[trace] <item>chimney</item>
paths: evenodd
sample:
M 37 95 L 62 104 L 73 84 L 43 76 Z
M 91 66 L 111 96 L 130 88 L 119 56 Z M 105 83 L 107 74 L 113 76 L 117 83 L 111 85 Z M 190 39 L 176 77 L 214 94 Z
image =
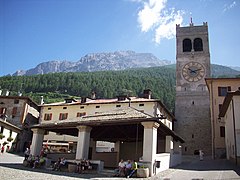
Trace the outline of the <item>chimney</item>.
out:
M 43 95 L 42 97 L 41 95 L 40 105 L 43 105 L 44 103 Z
M 119 102 L 120 101 L 125 101 L 127 97 L 126 95 L 119 95 L 121 96 L 117 96 Z
M 18 96 L 22 96 L 22 94 L 19 90 L 18 95 Z
M 145 89 L 143 93 L 144 98 L 149 99 L 151 99 L 151 95 L 152 93 L 150 89 Z
M 86 97 L 81 97 L 81 103 L 86 103 L 87 99 Z
M 96 99 L 96 94 L 93 90 L 91 94 L 91 99 L 94 99 L 92 100 Z
M 7 90 L 5 95 L 8 96 L 9 96 L 10 92 L 10 91 Z

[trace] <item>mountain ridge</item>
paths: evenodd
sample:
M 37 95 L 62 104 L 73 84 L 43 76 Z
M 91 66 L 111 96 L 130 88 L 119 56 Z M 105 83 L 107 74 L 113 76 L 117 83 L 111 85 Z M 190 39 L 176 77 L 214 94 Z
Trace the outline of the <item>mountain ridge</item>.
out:
M 139 68 L 161 66 L 167 65 L 171 64 L 171 61 L 158 59 L 157 57 L 150 53 L 137 53 L 133 51 L 114 51 L 116 52 L 100 53 L 91 53 L 86 55 L 82 57 L 78 61 L 74 62 L 70 61 L 59 61 L 55 60 L 51 61 L 43 62 L 39 64 L 35 67 L 28 70 L 19 70 L 12 74 L 14 76 L 42 74 L 61 72 L 91 72 L 95 71 L 116 70 L 123 70 L 133 68 Z

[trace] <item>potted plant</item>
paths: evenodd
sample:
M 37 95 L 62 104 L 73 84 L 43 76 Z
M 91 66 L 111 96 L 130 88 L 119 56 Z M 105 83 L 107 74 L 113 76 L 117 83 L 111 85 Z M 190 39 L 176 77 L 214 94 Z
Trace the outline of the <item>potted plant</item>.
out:
M 10 142 L 14 139 L 12 137 L 8 137 L 7 140 L 9 142 Z
M 0 139 L 3 139 L 5 136 L 4 137 L 3 133 L 0 133 Z
M 5 141 L 3 144 L 4 147 L 5 145 L 9 143 Z

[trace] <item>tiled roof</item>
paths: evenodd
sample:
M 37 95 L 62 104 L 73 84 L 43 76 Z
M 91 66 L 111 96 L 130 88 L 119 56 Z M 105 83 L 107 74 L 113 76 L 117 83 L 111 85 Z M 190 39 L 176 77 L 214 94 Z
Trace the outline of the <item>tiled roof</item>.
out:
M 81 104 L 81 100 L 76 100 L 70 103 L 66 103 L 65 101 L 63 102 L 59 102 L 48 104 L 44 104 L 41 106 L 54 106 L 65 105 L 69 104 L 70 105 L 87 104 L 102 104 L 115 103 L 119 102 L 120 103 L 125 103 L 123 102 L 129 103 L 129 99 L 126 98 L 126 100 L 119 100 L 116 98 L 112 98 L 114 99 L 88 99 L 86 102 L 82 103 Z M 129 97 L 131 100 L 131 102 L 151 102 L 160 101 L 157 99 L 150 99 L 134 97 Z
M 81 117 L 77 117 L 73 119 L 64 120 L 50 123 L 43 123 L 40 125 L 47 126 L 52 124 L 56 125 L 56 123 L 59 125 L 63 124 L 68 125 L 73 124 L 71 123 L 76 123 L 80 125 L 83 124 L 89 124 L 93 125 L 96 123 L 107 123 L 120 122 L 124 122 L 128 121 L 129 122 L 132 120 L 138 120 L 138 121 L 142 119 L 154 119 L 154 117 L 139 111 L 133 108 L 129 107 L 126 107 L 128 108 L 124 108 L 110 111 L 102 112 L 100 112 L 94 115 L 90 115 Z

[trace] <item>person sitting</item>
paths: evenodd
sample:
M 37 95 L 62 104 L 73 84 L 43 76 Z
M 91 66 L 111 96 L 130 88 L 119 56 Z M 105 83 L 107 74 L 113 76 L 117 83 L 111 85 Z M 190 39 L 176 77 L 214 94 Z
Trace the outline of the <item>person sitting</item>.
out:
M 33 167 L 33 165 L 35 158 L 31 153 L 27 159 L 27 166 L 32 167 Z
M 129 174 L 130 174 L 132 169 L 132 165 L 131 160 L 128 160 L 125 168 L 125 176 L 129 176 Z
M 61 160 L 60 156 L 57 161 L 54 163 L 52 171 L 53 170 L 54 172 L 54 170 L 58 170 L 60 165 Z
M 45 163 L 45 157 L 41 156 L 39 160 L 39 166 L 43 166 Z
M 35 168 L 39 165 L 39 161 L 40 161 L 39 155 L 38 154 L 34 160 L 33 164 L 33 168 Z
M 60 162 L 59 165 L 59 166 L 58 170 L 61 171 L 61 167 L 65 166 L 66 162 L 67 162 L 65 158 L 63 157 Z
M 123 159 L 122 158 L 118 165 L 118 175 L 121 176 L 125 176 L 125 169 L 126 165 Z
M 90 161 L 91 160 L 86 160 L 85 163 L 85 169 L 92 169 L 92 167 Z
M 28 148 L 27 147 L 24 153 L 25 159 L 26 160 L 27 160 L 30 154 L 30 149 Z
M 132 177 L 132 175 L 136 173 L 137 169 L 137 163 L 134 159 L 133 161 L 131 171 L 127 177 L 127 178 Z

